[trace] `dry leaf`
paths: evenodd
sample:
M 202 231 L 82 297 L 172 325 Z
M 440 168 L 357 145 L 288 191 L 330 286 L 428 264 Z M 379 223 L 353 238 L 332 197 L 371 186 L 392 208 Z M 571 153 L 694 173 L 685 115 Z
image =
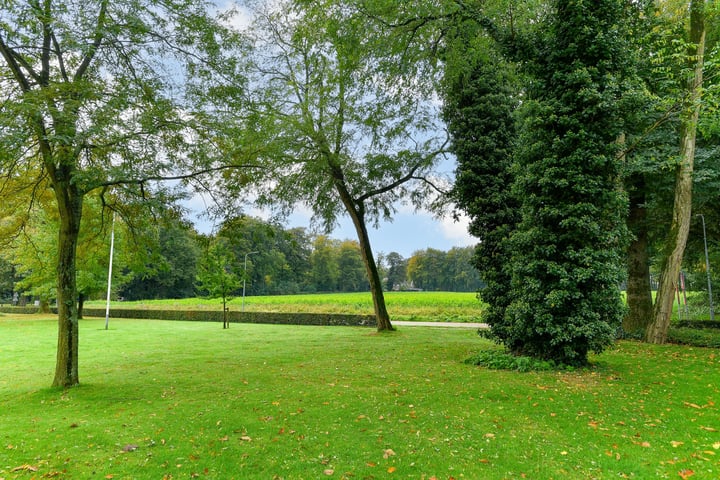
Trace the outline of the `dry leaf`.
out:
M 392 466 L 387 469 L 388 474 L 389 473 L 392 473 L 396 471 L 396 467 Z
M 678 472 L 678 475 L 684 480 L 685 480 L 694 475 L 695 472 L 692 470 L 687 469 L 683 469 Z
M 678 441 L 671 441 L 671 445 L 675 448 L 684 444 L 684 442 Z
M 246 435 L 244 435 L 239 438 L 241 439 L 239 440 L 248 442 L 252 441 L 252 438 Z
M 39 468 L 28 464 L 23 464 L 23 465 L 16 467 L 11 470 L 11 472 L 24 471 L 28 471 L 37 472 Z
M 332 469 L 325 469 L 323 472 L 324 475 L 329 476 L 333 475 L 334 474 L 334 470 Z
M 387 449 L 385 450 L 384 451 L 383 458 L 387 459 L 388 458 L 392 456 L 394 456 L 397 454 L 391 449 Z

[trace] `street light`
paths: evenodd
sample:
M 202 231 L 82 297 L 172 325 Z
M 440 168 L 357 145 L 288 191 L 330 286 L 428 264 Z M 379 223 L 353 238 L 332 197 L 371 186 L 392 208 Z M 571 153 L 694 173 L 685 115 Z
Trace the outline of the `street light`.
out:
M 244 258 L 244 262 L 243 283 L 242 296 L 241 311 L 244 312 L 245 289 L 246 285 L 247 260 L 247 259 L 249 255 L 259 253 L 258 251 L 253 251 L 245 254 Z
M 714 310 L 712 294 L 711 283 L 711 276 L 709 259 L 708 252 L 706 232 L 704 216 L 703 214 L 695 214 L 701 217 L 703 227 L 704 247 L 706 263 L 707 277 L 709 299 L 710 311 L 710 315 L 711 321 L 715 321 L 714 314 Z

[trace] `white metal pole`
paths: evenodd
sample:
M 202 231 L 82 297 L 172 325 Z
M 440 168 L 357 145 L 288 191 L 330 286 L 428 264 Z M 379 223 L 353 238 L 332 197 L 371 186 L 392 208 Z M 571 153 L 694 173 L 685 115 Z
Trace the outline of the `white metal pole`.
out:
M 241 311 L 244 312 L 245 288 L 246 282 L 247 263 L 247 260 L 248 256 L 252 254 L 259 253 L 258 251 L 253 251 L 245 254 L 244 261 L 243 283 L 242 294 Z
M 111 240 L 110 244 L 109 265 L 108 271 L 107 292 L 106 308 L 105 325 L 105 330 L 108 330 L 111 293 L 112 269 L 113 265 L 114 245 L 114 232 L 115 214 L 113 214 L 113 220 L 111 228 Z
M 696 214 L 701 217 L 703 229 L 704 249 L 706 262 L 707 280 L 711 321 L 715 321 L 714 314 L 714 308 L 712 295 L 711 276 L 709 257 L 708 253 L 707 240 L 705 221 L 703 214 Z

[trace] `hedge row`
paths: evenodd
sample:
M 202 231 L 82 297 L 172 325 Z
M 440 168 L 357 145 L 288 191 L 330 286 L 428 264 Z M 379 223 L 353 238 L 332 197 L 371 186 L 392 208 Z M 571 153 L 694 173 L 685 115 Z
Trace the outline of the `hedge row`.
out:
M 375 317 L 371 315 L 327 314 L 303 313 L 250 312 L 229 311 L 227 313 L 229 322 L 235 323 L 276 324 L 330 326 L 377 326 Z M 111 309 L 110 318 L 124 318 L 158 320 L 217 322 L 223 322 L 223 311 L 193 311 L 134 309 Z M 0 313 L 29 314 L 40 313 L 38 307 L 0 307 Z M 84 308 L 83 317 L 105 317 L 106 311 L 101 308 Z M 52 310 L 56 313 L 56 309 Z
M 683 320 L 674 325 L 680 328 L 687 328 L 702 329 L 713 328 L 720 329 L 720 321 L 700 320 Z

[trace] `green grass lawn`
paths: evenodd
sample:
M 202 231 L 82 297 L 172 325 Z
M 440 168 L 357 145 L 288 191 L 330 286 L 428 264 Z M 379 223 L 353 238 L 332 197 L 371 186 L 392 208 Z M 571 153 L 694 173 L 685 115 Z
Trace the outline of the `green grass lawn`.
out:
M 36 316 L 0 319 L 0 479 L 191 479 L 395 479 L 568 479 L 667 478 L 720 479 L 720 350 L 620 342 L 616 349 L 594 359 L 596 367 L 588 371 L 519 373 L 487 370 L 462 363 L 479 348 L 496 348 L 469 329 L 407 327 L 388 335 L 365 328 L 233 324 L 228 331 L 215 323 L 114 320 L 107 332 L 102 319 L 81 321 L 81 386 L 65 391 L 51 388 L 56 338 L 55 318 Z
M 482 305 L 474 292 L 385 292 L 385 296 L 387 307 L 392 319 L 405 320 L 475 322 L 482 312 Z M 261 296 L 245 297 L 244 305 L 245 311 L 266 312 L 296 312 L 319 313 L 374 314 L 371 294 L 367 292 L 355 293 L 317 294 Z M 190 298 L 128 302 L 112 302 L 112 308 L 146 308 L 202 310 L 209 309 L 223 310 L 221 299 Z M 243 302 L 242 298 L 235 298 L 228 304 L 231 310 L 241 310 Z M 104 307 L 105 303 L 101 301 L 86 302 L 86 306 Z

